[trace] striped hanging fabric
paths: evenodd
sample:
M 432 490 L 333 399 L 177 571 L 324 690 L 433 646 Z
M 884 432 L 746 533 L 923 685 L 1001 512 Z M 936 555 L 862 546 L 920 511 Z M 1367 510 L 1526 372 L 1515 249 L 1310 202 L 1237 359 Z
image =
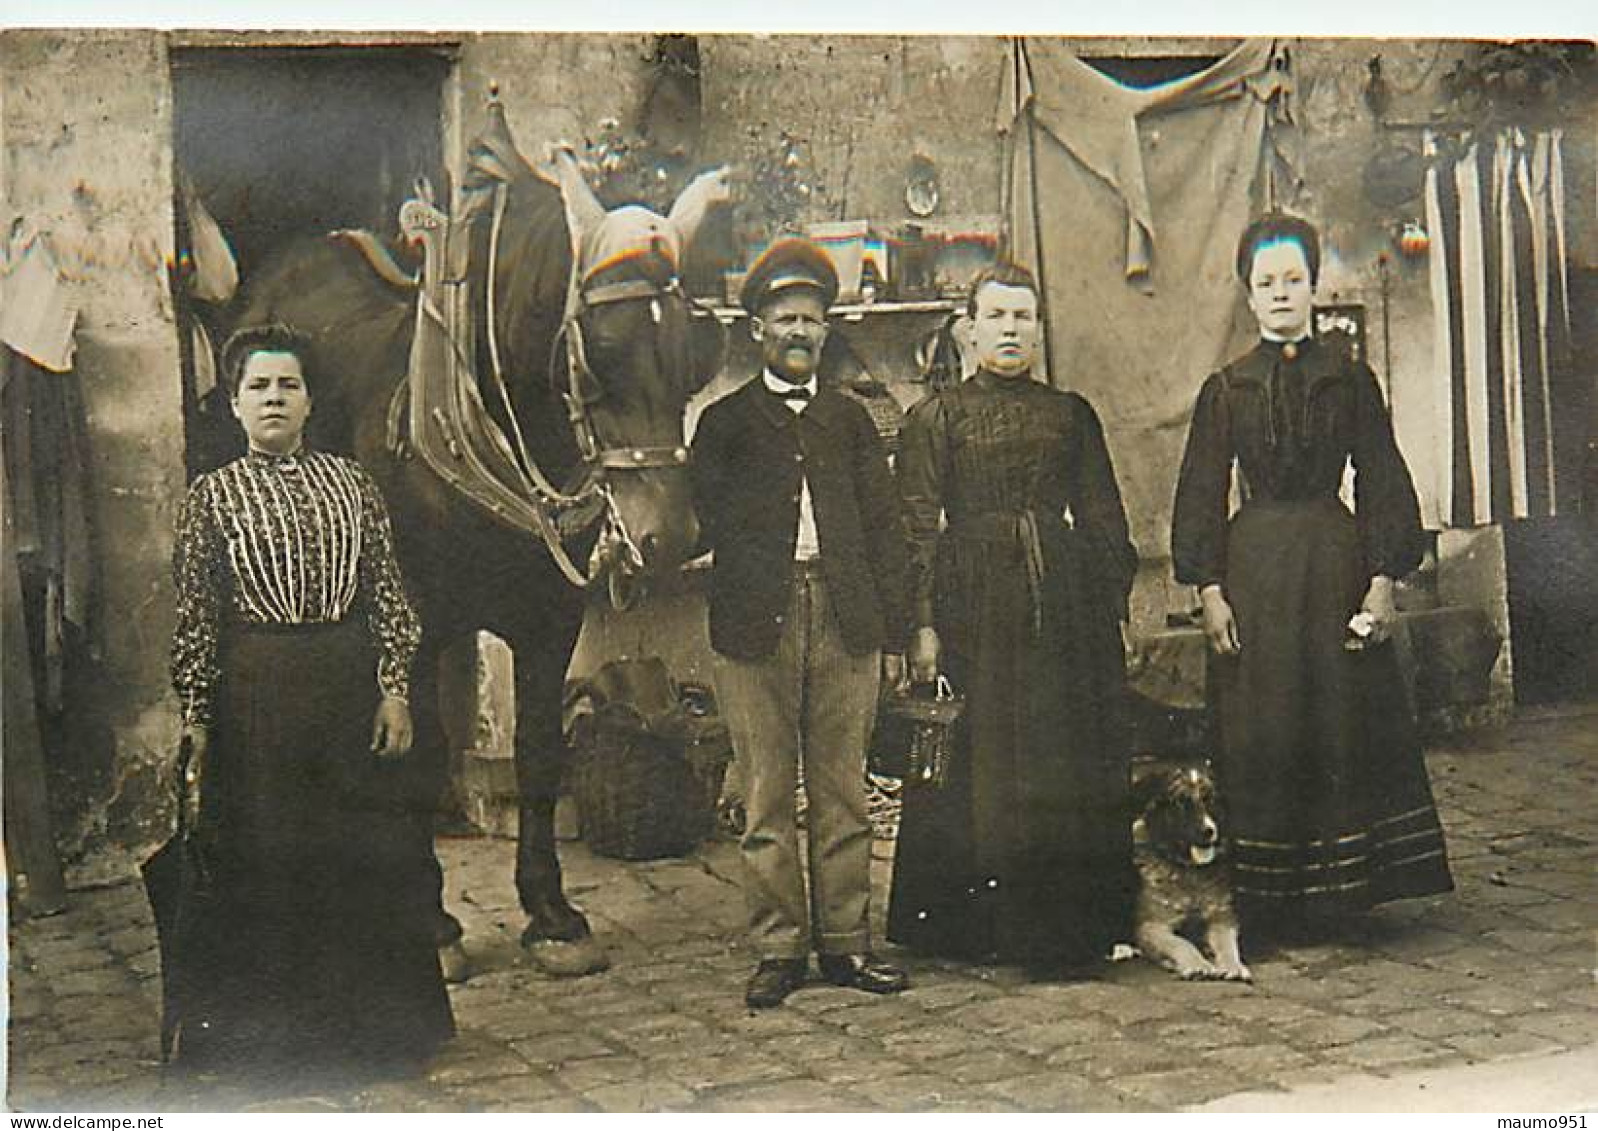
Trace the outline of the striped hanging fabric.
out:
M 1428 162 L 1425 191 L 1427 222 L 1432 238 L 1430 280 L 1434 317 L 1433 421 L 1436 441 L 1447 454 L 1433 486 L 1436 524 L 1445 527 L 1470 527 L 1521 518 L 1551 516 L 1576 505 L 1581 437 L 1565 435 L 1564 421 L 1584 419 L 1585 404 L 1572 367 L 1561 131 L 1553 130 L 1530 137 L 1513 127 L 1490 136 L 1478 135 L 1447 141 L 1429 132 L 1423 141 Z

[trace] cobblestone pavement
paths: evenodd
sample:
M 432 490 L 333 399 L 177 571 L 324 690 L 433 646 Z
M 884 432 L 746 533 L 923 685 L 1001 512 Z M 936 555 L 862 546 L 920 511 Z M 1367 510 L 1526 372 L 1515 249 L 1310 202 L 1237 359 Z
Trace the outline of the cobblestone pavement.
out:
M 1598 1045 L 1598 708 L 1521 718 L 1508 729 L 1461 738 L 1428 754 L 1460 889 L 1451 896 L 1383 907 L 1333 942 L 1249 954 L 1256 986 L 1182 983 L 1140 961 L 1120 962 L 1098 981 L 1034 982 L 1017 970 L 925 961 L 902 955 L 916 982 L 902 997 L 877 998 L 831 987 L 805 988 L 777 1010 L 752 1016 L 740 1000 L 751 961 L 741 942 L 736 848 L 721 841 L 689 859 L 626 865 L 565 845 L 569 888 L 614 956 L 610 972 L 573 982 L 545 977 L 521 957 L 511 878 L 513 844 L 502 840 L 442 840 L 451 904 L 464 920 L 478 976 L 451 991 L 461 1034 L 423 1078 L 364 1091 L 279 1100 L 280 1109 L 441 1110 L 1161 1110 L 1203 1104 L 1229 1095 L 1547 1055 Z M 183 1094 L 161 1086 L 155 1020 L 159 980 L 152 927 L 138 883 L 76 892 L 64 914 L 12 927 L 9 1103 L 13 1109 L 86 1111 L 243 1105 L 249 1097 Z M 890 865 L 876 861 L 880 917 Z

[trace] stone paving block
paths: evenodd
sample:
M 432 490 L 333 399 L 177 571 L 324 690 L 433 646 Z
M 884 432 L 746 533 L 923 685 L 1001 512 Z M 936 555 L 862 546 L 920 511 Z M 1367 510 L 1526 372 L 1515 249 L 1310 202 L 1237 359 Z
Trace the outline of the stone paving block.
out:
M 1598 984 L 1590 983 L 1583 987 L 1566 992 L 1557 997 L 1560 1003 L 1567 1006 L 1575 1006 L 1591 1010 L 1598 1010 Z
M 656 1112 L 684 1109 L 694 1101 L 694 1094 L 688 1089 L 669 1081 L 659 1080 L 635 1080 L 582 1091 L 582 1098 L 593 1108 L 602 1112 L 622 1113 L 629 1112 Z
M 447 1048 L 430 1066 L 427 1075 L 428 1082 L 441 1087 L 447 1087 L 485 1080 L 522 1075 L 530 1071 L 531 1058 L 521 1055 L 511 1049 L 501 1048 L 481 1048 L 468 1052 L 455 1052 Z
M 892 1034 L 920 1029 L 928 1025 L 942 1022 L 942 1015 L 923 1010 L 902 998 L 884 999 L 837 1009 L 815 1015 L 818 1021 L 826 1026 L 837 1027 L 852 1036 L 876 1039 Z
M 868 1085 L 877 1080 L 903 1075 L 915 1075 L 927 1070 L 920 1061 L 876 1048 L 846 1059 L 807 1062 L 802 1067 L 804 1074 L 826 1083 L 851 1087 Z
M 1550 1008 L 1552 1002 L 1509 981 L 1495 981 L 1476 984 L 1469 988 L 1444 993 L 1441 998 L 1445 1004 L 1467 1008 L 1496 1017 L 1515 1017 Z
M 785 1078 L 797 1074 L 796 1066 L 783 1064 L 749 1048 L 729 1048 L 710 1057 L 690 1055 L 646 1061 L 648 1072 L 684 1086 L 696 1093 L 721 1086 L 740 1085 Z
M 1328 1014 L 1323 1010 L 1308 1005 L 1271 995 L 1268 987 L 1264 987 L 1259 996 L 1229 1001 L 1205 1011 L 1215 1016 L 1240 1022 L 1256 1022 L 1279 1026 L 1297 1023 L 1312 1024 L 1326 1018 Z
M 814 1080 L 797 1078 L 715 1088 L 696 1097 L 694 1107 L 717 1112 L 828 1112 L 860 1110 L 867 1105 L 856 1092 Z
M 95 940 L 88 943 L 60 944 L 59 949 L 52 949 L 42 954 L 28 966 L 29 972 L 45 979 L 53 985 L 67 976 L 102 969 L 108 966 L 111 955 L 106 946 Z
M 1280 1027 L 1277 1032 L 1292 1044 L 1311 1051 L 1335 1048 L 1391 1032 L 1386 1026 L 1372 1019 L 1348 1016 L 1334 1016 L 1313 1022 L 1301 1022 Z
M 681 940 L 652 948 L 652 955 L 660 961 L 681 962 L 699 959 L 721 957 L 742 952 L 726 938 L 708 937 L 700 937 Z
M 509 1048 L 524 1061 L 537 1067 L 554 1068 L 575 1061 L 612 1055 L 621 1051 L 589 1032 L 576 1030 L 558 1034 L 550 1034 L 509 1042 Z
M 1505 1057 L 1527 1056 L 1558 1051 L 1563 1047 L 1560 1041 L 1531 1033 L 1507 1029 L 1495 1031 L 1486 1031 L 1473 1035 L 1462 1035 L 1449 1038 L 1445 1043 L 1476 1061 L 1482 1061 Z
M 987 1086 L 981 1090 L 1024 1111 L 1045 1112 L 1098 1112 L 1115 1113 L 1150 1110 L 1152 1105 L 1100 1083 L 1067 1073 L 1052 1071 L 1003 1081 Z
M 1446 1039 L 1456 1035 L 1478 1033 L 1489 1021 L 1482 1015 L 1464 1008 L 1436 1008 L 1392 1013 L 1383 1019 L 1385 1023 L 1398 1030 L 1425 1038 Z
M 741 1011 L 735 1014 L 731 1013 L 725 1020 L 717 1022 L 716 1027 L 724 1032 L 756 1038 L 778 1034 L 816 1031 L 818 1023 L 815 1019 L 784 1009 L 749 1011 L 744 1009 L 740 994 L 735 1006 Z
M 1379 1069 L 1435 1059 L 1449 1053 L 1449 1047 L 1419 1037 L 1403 1034 L 1356 1042 L 1340 1050 L 1339 1057 L 1362 1068 Z
M 586 1094 L 595 1089 L 640 1079 L 648 1075 L 651 1070 L 649 1062 L 635 1056 L 619 1053 L 568 1062 L 541 1075 L 560 1084 L 565 1091 L 576 1094 Z
M 1059 1049 L 1044 1059 L 1050 1065 L 1067 1065 L 1098 1080 L 1116 1081 L 1127 1076 L 1179 1069 L 1192 1058 L 1181 1050 L 1133 1039 L 1113 1039 L 1094 1044 Z
M 923 1071 L 887 1075 L 874 1079 L 865 1079 L 851 1084 L 850 1092 L 867 1100 L 874 1107 L 893 1112 L 924 1111 L 965 1095 L 967 1090 L 947 1077 Z
M 971 1050 L 949 1057 L 928 1062 L 924 1066 L 929 1073 L 967 1085 L 991 1083 L 1019 1076 L 1032 1075 L 1047 1068 L 1043 1061 L 1011 1050 L 986 1048 L 979 1045 Z
M 67 999 L 80 998 L 104 998 L 113 997 L 130 991 L 133 983 L 122 970 L 103 964 L 96 967 L 50 977 L 51 990 L 58 1002 L 58 1008 L 78 1008 L 66 1005 Z
M 929 1010 L 943 1010 L 958 1007 L 980 999 L 991 999 L 1001 992 L 992 985 L 963 978 L 950 978 L 946 976 L 935 981 L 930 978 L 916 980 L 903 996 L 907 1000 Z
M 1251 1039 L 1252 1035 L 1245 1027 L 1228 1023 L 1223 1018 L 1189 1014 L 1172 1018 L 1161 1018 L 1127 1027 L 1121 1033 L 1125 1039 L 1142 1039 L 1168 1046 L 1192 1050 L 1202 1050 L 1243 1043 Z
M 940 1016 L 943 1022 L 958 1025 L 980 1031 L 998 1033 L 1036 1023 L 1047 1023 L 1075 1013 L 1057 1001 L 1007 997 L 969 1003 L 946 1011 Z
M 1504 929 L 1491 932 L 1485 937 L 1492 942 L 1504 946 L 1523 955 L 1535 956 L 1548 954 L 1557 950 L 1567 942 L 1566 937 L 1556 931 L 1525 929 Z
M 545 1034 L 556 1034 L 568 1031 L 577 1023 L 569 1015 L 540 1006 L 512 1001 L 503 1001 L 488 1005 L 482 1005 L 463 1008 L 457 1004 L 456 1011 L 460 1016 L 470 1017 L 473 1025 L 500 1040 L 511 1040 L 536 1037 Z
M 1253 1079 L 1275 1080 L 1279 1078 L 1291 1078 L 1291 1074 L 1312 1064 L 1312 1057 L 1284 1042 L 1268 1041 L 1202 1050 L 1198 1057 L 1202 1063 L 1212 1066 L 1216 1073 L 1233 1079 L 1238 1086 L 1232 1090 L 1246 1088 L 1245 1081 Z
M 1598 1042 L 1598 1012 L 1585 1011 L 1581 1012 L 1550 1012 L 1516 1020 L 1515 1027 L 1520 1031 L 1556 1041 L 1563 1045 L 1573 1048 Z
M 1201 1008 L 1227 992 L 1222 983 L 1187 982 L 1173 977 L 1162 983 L 1160 990 L 1129 989 L 1107 1006 L 1093 1007 L 1093 1011 L 1117 1025 L 1126 1025 L 1185 1014 L 1196 1008 Z
M 513 1101 L 506 1103 L 491 1103 L 482 1108 L 483 1113 L 552 1114 L 579 1114 L 593 1113 L 599 1110 L 579 1097 L 551 1097 L 547 1099 L 528 1102 Z
M 854 1057 L 879 1055 L 883 1048 L 874 1042 L 854 1037 L 833 1029 L 803 1033 L 775 1035 L 757 1039 L 751 1044 L 760 1054 L 780 1063 L 808 1072 L 813 1064 L 846 1060 Z
M 1175 1070 L 1122 1076 L 1113 1081 L 1116 1090 L 1161 1108 L 1171 1109 L 1206 1102 L 1236 1090 L 1234 1081 L 1200 1067 L 1184 1067 Z
M 945 1101 L 924 1109 L 927 1113 L 943 1115 L 962 1114 L 972 1115 L 983 1114 L 1005 1114 L 1017 1112 L 1019 1108 L 1012 1104 L 994 1097 L 978 1099 L 975 1098 Z
M 1005 1045 L 1030 1056 L 1043 1055 L 1065 1047 L 1087 1045 L 1114 1038 L 1120 1030 L 1097 1015 L 1036 1023 L 1001 1034 L 999 1038 Z
M 971 1048 L 975 1033 L 962 1028 L 956 1028 L 941 1024 L 884 1035 L 879 1040 L 889 1054 L 921 1063 L 959 1054 Z

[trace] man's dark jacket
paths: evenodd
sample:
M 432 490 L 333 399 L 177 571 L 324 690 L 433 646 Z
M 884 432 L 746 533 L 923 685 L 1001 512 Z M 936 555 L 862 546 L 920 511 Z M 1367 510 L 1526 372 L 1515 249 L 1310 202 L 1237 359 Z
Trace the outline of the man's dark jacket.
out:
M 907 545 L 898 496 L 883 446 L 870 417 L 862 405 L 823 385 L 802 414 L 796 415 L 756 377 L 737 391 L 707 408 L 697 424 L 691 468 L 696 508 L 706 546 L 715 552 L 709 603 L 710 640 L 716 652 L 738 659 L 766 658 L 777 649 L 793 578 L 802 474 L 808 479 L 821 559 L 822 576 L 847 650 L 856 655 L 875 650 L 902 652 L 908 630 Z

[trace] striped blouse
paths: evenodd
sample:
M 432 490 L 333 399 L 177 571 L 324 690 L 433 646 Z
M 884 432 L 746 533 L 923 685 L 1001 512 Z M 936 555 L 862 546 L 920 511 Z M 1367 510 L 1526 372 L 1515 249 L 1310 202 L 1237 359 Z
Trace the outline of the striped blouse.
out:
M 213 695 L 219 680 L 218 641 L 224 622 L 252 625 L 336 624 L 354 612 L 365 612 L 378 658 L 376 680 L 384 696 L 408 697 L 409 670 L 421 637 L 420 622 L 405 593 L 395 556 L 389 518 L 377 486 L 356 462 L 324 452 L 303 452 L 287 458 L 253 452 L 197 479 L 188 490 L 178 521 L 174 568 L 179 617 L 172 647 L 172 670 L 185 724 L 210 724 Z

